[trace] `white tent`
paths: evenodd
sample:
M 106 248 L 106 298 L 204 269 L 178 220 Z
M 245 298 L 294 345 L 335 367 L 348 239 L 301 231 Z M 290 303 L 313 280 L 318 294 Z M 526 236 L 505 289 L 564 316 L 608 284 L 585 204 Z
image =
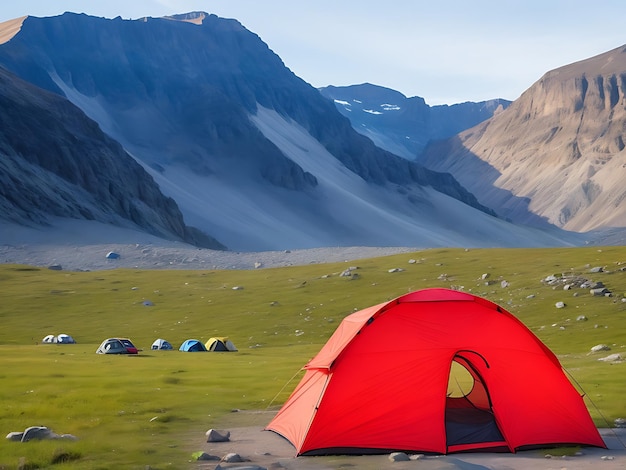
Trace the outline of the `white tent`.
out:
M 154 341 L 151 347 L 152 350 L 172 350 L 173 348 L 172 344 L 170 343 L 164 339 L 159 338 Z
M 76 342 L 72 336 L 65 334 L 59 334 L 56 339 L 56 342 L 62 344 L 72 344 L 76 343 Z
M 57 337 L 54 335 L 51 334 L 47 335 L 43 338 L 42 343 L 46 343 L 49 344 L 58 342 L 57 341 Z

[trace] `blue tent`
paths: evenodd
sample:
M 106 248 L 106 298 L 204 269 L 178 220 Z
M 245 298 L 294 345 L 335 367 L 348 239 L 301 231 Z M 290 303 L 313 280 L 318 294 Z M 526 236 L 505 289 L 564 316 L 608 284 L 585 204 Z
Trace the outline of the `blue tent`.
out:
M 206 352 L 207 350 L 204 344 L 198 340 L 194 339 L 188 339 L 183 342 L 179 349 L 180 351 L 187 352 Z

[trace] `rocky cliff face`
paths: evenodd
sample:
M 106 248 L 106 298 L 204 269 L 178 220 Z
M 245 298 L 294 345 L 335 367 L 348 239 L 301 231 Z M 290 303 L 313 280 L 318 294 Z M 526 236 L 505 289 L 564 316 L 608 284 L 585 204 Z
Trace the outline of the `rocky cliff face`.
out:
M 478 103 L 469 102 L 452 105 L 430 106 L 420 97 L 412 97 L 408 98 L 401 93 L 390 89 L 370 84 L 363 84 L 341 87 L 330 86 L 319 89 L 322 95 L 333 101 L 340 112 L 349 119 L 355 130 L 373 140 L 378 146 L 409 160 L 415 160 L 430 141 L 442 139 L 452 136 L 485 120 L 509 106 L 510 102 L 506 100 L 496 99 Z
M 535 224 L 550 223 L 569 230 L 581 232 L 601 228 L 626 226 L 626 189 L 623 184 L 626 165 L 625 141 L 626 133 L 626 47 L 622 46 L 607 53 L 548 72 L 505 111 L 489 120 L 450 139 L 430 146 L 421 161 L 430 168 L 450 172 L 481 201 L 512 220 Z
M 163 195 L 154 181 L 138 163 L 125 153 L 120 145 L 102 132 L 96 123 L 86 117 L 82 111 L 60 96 L 44 91 L 21 80 L 5 70 L 0 68 L 0 211 L 4 220 L 29 225 L 46 224 L 50 217 L 60 217 L 93 220 L 129 227 L 135 227 L 161 237 L 213 248 L 224 248 L 221 244 L 204 234 L 186 226 L 175 202 Z

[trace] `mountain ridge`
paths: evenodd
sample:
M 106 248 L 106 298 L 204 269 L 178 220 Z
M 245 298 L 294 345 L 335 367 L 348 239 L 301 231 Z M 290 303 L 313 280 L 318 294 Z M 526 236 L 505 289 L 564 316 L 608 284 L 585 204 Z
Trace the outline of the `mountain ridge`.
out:
M 320 92 L 293 74 L 259 37 L 237 22 L 197 12 L 181 20 L 145 18 L 140 20 L 104 19 L 71 13 L 49 18 L 26 17 L 19 32 L 0 47 L 0 63 L 28 81 L 67 97 L 140 163 L 168 196 L 175 199 L 187 222 L 234 249 L 258 251 L 267 249 L 302 248 L 328 245 L 471 246 L 569 243 L 567 232 L 539 232 L 514 226 L 494 217 L 495 213 L 459 184 L 450 174 L 435 172 L 375 146 L 371 140 L 359 134 Z M 466 230 L 457 231 L 461 219 Z
M 356 131 L 369 138 L 378 146 L 409 160 L 415 160 L 431 141 L 450 137 L 487 119 L 509 106 L 511 102 L 503 99 L 494 99 L 477 103 L 467 102 L 450 105 L 429 106 L 421 96 L 407 97 L 398 91 L 369 83 L 339 87 L 331 86 L 320 88 L 322 95 L 333 101 L 341 114 L 348 118 Z

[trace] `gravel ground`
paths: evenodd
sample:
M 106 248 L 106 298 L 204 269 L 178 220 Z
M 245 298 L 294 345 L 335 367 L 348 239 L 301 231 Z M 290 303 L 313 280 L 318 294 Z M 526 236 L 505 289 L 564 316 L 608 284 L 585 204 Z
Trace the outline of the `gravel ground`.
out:
M 44 267 L 54 266 L 71 271 L 89 271 L 122 268 L 155 269 L 233 269 L 242 270 L 347 261 L 417 251 L 417 248 L 346 247 L 259 252 L 238 252 L 207 250 L 186 246 L 126 244 L 70 245 L 23 245 L 0 245 L 0 262 L 6 264 L 21 264 Z M 120 255 L 118 259 L 108 259 L 107 255 L 112 252 Z
M 242 270 L 347 261 L 417 251 L 417 248 L 403 247 L 336 247 L 290 250 L 255 252 L 220 251 L 197 248 L 187 244 L 160 239 L 143 233 L 91 222 L 65 220 L 61 223 L 44 229 L 35 229 L 12 225 L 0 225 L 0 264 L 21 264 L 44 267 L 55 265 L 70 271 L 88 271 L 121 268 L 156 269 L 237 269 Z M 109 252 L 118 253 L 119 259 L 107 259 Z

